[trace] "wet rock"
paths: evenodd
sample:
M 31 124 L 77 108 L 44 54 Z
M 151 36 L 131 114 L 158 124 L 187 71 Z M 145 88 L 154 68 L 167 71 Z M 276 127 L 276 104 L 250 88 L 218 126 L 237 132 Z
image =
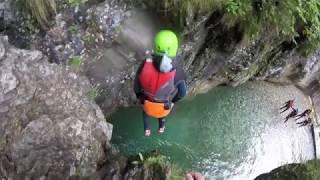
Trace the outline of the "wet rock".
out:
M 0 31 L 4 29 L 9 23 L 10 25 L 10 22 L 14 21 L 14 17 L 13 4 L 10 0 L 0 0 Z
M 91 100 L 86 96 L 91 87 L 89 81 L 85 78 L 68 71 L 64 68 L 53 64 L 48 63 L 46 58 L 39 51 L 34 51 L 20 50 L 8 45 L 6 37 L 0 37 L 1 64 L 0 71 L 0 169 L 0 175 L 12 179 L 66 179 L 71 176 L 77 175 L 81 177 L 89 176 L 96 171 L 98 162 L 106 158 L 107 156 L 104 151 L 106 144 L 111 138 L 112 126 L 106 122 L 100 108 Z
M 309 86 L 312 82 L 312 81 L 319 80 L 320 78 L 320 49 L 313 54 L 305 60 L 305 64 L 303 68 L 303 72 L 304 76 L 300 82 L 299 83 L 300 86 L 305 87 Z

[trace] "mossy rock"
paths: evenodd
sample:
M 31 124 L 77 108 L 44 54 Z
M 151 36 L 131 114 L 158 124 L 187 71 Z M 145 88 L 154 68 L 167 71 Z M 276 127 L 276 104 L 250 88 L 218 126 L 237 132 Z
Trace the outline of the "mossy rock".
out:
M 78 56 L 73 56 L 73 57 L 69 59 L 69 63 L 67 63 L 71 66 L 76 67 L 80 67 L 81 63 L 81 58 Z
M 320 178 L 320 160 L 311 160 L 304 164 L 289 164 L 275 169 L 268 173 L 259 176 L 254 180 L 319 180 Z
M 162 180 L 167 179 L 174 180 L 183 179 L 185 174 L 185 171 L 177 166 L 173 164 L 171 164 L 168 158 L 162 155 L 157 151 L 153 151 L 151 152 L 129 157 L 128 164 L 129 171 L 131 171 L 132 176 L 137 178 L 138 177 L 143 177 L 143 179 L 149 179 Z

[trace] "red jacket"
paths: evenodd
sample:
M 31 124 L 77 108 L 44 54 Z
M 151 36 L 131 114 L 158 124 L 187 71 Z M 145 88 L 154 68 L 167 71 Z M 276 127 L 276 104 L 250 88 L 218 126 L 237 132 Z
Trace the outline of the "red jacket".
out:
M 142 91 L 147 98 L 151 101 L 156 102 L 168 102 L 175 95 L 176 91 L 174 80 L 176 74 L 176 70 L 174 69 L 171 71 L 167 73 L 161 72 L 155 67 L 152 60 L 151 59 L 147 59 L 144 63 L 138 78 L 142 89 Z

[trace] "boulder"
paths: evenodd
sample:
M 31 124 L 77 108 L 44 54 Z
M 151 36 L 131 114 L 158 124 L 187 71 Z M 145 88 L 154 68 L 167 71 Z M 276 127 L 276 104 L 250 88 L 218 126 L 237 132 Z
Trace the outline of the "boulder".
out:
M 17 49 L 9 45 L 6 37 L 0 37 L 0 156 L 0 177 L 3 176 L 9 179 L 66 179 L 75 175 L 83 177 L 89 176 L 97 170 L 99 163 L 107 157 L 104 150 L 108 145 L 111 138 L 112 130 L 112 125 L 107 123 L 102 112 L 92 99 L 88 96 L 91 86 L 87 78 L 79 76 L 64 67 L 48 63 L 47 58 L 38 51 L 30 51 Z

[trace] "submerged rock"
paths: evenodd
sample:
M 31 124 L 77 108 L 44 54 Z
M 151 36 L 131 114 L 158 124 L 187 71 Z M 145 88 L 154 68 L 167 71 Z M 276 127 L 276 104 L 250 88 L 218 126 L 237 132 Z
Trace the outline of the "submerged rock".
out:
M 0 37 L 0 156 L 0 175 L 12 179 L 66 179 L 72 176 L 77 175 L 82 177 L 89 176 L 97 170 L 98 163 L 106 158 L 107 154 L 104 151 L 108 146 L 112 131 L 112 125 L 107 123 L 100 109 L 87 95 L 90 90 L 91 86 L 89 82 L 85 77 L 81 77 L 57 65 L 48 63 L 46 57 L 37 51 L 19 50 L 9 45 L 6 37 Z

